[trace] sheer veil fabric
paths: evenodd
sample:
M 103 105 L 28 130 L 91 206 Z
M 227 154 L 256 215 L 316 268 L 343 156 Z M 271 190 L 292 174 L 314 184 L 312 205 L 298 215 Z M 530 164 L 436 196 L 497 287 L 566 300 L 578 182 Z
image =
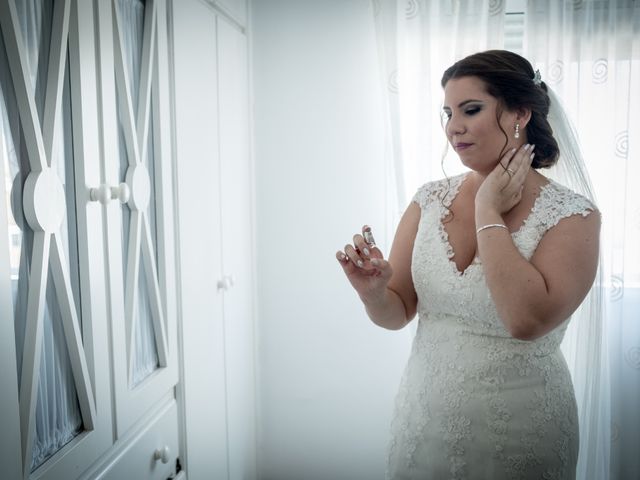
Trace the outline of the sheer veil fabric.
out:
M 603 298 L 604 292 L 601 255 L 600 254 L 599 266 L 593 286 L 569 323 L 562 346 L 562 350 L 572 375 L 578 410 L 581 433 L 577 478 L 609 478 L 610 446 L 611 433 L 608 346 L 607 331 L 604 324 L 605 319 Z M 586 197 L 597 205 L 595 194 L 583 157 L 576 132 L 563 107 L 561 101 L 551 88 L 547 87 L 551 102 L 549 120 L 561 152 L 559 162 L 544 174 Z

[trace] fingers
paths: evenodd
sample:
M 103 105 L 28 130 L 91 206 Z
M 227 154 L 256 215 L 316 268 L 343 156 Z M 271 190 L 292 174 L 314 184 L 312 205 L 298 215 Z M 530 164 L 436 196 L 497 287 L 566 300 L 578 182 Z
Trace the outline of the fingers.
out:
M 353 236 L 353 245 L 349 244 L 345 245 L 344 250 L 336 252 L 336 257 L 346 271 L 349 264 L 364 270 L 380 270 L 380 267 L 384 268 L 389 264 L 383 259 L 383 255 L 376 245 L 370 226 L 366 225 L 362 227 L 362 234 L 357 234 Z M 374 262 L 380 259 L 381 263 Z
M 389 278 L 391 277 L 391 267 L 388 261 L 387 261 L 382 258 L 374 258 L 369 261 L 374 268 L 375 266 L 374 275 L 377 276 L 381 276 Z
M 355 251 L 359 256 L 362 261 L 364 261 L 370 258 L 382 258 L 382 254 L 375 244 L 375 242 L 371 228 L 367 225 L 362 226 L 362 234 L 357 234 L 353 236 L 353 244 Z
M 506 164 L 505 172 L 508 176 L 513 177 L 517 175 L 526 175 L 535 155 L 533 152 L 535 145 L 527 144 L 521 147 L 516 153 L 514 149 Z
M 345 253 L 341 251 L 337 251 L 336 253 L 336 257 L 337 259 L 343 266 L 349 263 L 349 259 L 347 255 Z
M 525 144 L 519 150 L 513 149 L 508 152 L 503 157 L 498 168 L 498 174 L 502 181 L 502 190 L 511 187 L 520 188 L 523 184 L 535 155 L 533 152 L 535 145 Z
M 353 236 L 353 244 L 355 249 L 357 253 L 365 257 L 370 257 L 371 253 L 369 244 L 367 243 L 362 235 L 358 234 Z
M 363 250 L 357 247 L 357 243 L 354 238 L 354 246 L 350 244 L 345 245 L 344 252 L 349 259 L 350 262 L 352 262 L 359 267 L 362 268 L 364 267 L 366 258 Z
M 525 181 L 535 154 L 533 153 L 534 145 L 526 144 L 519 150 L 517 155 L 514 156 L 508 166 L 509 180 L 503 191 L 507 195 L 514 199 L 512 200 L 517 203 L 521 200 Z
M 516 155 L 517 149 L 513 148 L 506 153 L 501 159 L 500 164 L 497 168 L 500 168 L 502 175 L 505 176 L 511 177 L 515 172 L 511 163 Z
M 349 275 L 355 271 L 359 269 L 347 254 L 341 251 L 336 251 L 336 257 L 338 261 L 347 275 Z

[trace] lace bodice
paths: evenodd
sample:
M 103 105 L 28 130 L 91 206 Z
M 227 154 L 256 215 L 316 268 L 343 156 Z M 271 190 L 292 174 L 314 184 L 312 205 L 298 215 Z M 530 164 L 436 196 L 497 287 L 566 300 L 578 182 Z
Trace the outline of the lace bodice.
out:
M 464 175 L 429 183 L 421 187 L 414 197 L 414 201 L 421 207 L 422 213 L 412 259 L 412 271 L 414 284 L 418 297 L 418 311 L 420 315 L 441 313 L 454 315 L 474 333 L 511 338 L 499 317 L 485 281 L 480 260 L 476 257 L 466 270 L 460 273 L 452 259 L 455 254 L 449 243 L 443 221 L 465 177 Z M 513 241 L 524 258 L 530 259 L 544 234 L 564 218 L 577 214 L 585 216 L 594 211 L 594 207 L 589 200 L 550 180 L 541 190 L 530 213 L 519 230 L 512 234 Z M 553 349 L 560 345 L 566 326 L 566 322 L 546 336 L 534 342 L 538 348 Z M 527 341 L 528 349 L 532 346 Z
M 445 228 L 442 222 L 465 177 L 465 175 L 426 184 L 418 190 L 413 200 L 422 208 L 412 259 L 412 276 L 418 299 L 418 326 L 411 353 L 397 397 L 389 453 L 388 478 L 403 479 L 560 479 L 570 478 L 574 471 L 578 440 L 576 407 L 570 376 L 559 348 L 568 320 L 546 335 L 534 341 L 523 341 L 512 338 L 499 317 L 485 281 L 482 265 L 477 257 L 462 274 L 457 270 Z M 551 181 L 543 187 L 522 227 L 511 235 L 515 244 L 525 259 L 530 259 L 544 234 L 564 218 L 574 215 L 588 215 L 596 209 L 587 199 Z

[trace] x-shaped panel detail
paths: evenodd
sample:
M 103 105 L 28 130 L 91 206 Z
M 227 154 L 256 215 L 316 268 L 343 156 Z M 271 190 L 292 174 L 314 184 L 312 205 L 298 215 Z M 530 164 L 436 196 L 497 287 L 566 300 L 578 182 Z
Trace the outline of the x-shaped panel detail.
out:
M 41 124 L 37 110 L 35 99 L 30 87 L 29 67 L 26 61 L 26 51 L 14 0 L 0 0 L 0 21 L 26 145 L 30 171 L 24 186 L 23 203 L 25 216 L 34 233 L 34 238 L 29 277 L 24 345 L 19 399 L 23 470 L 25 479 L 29 474 L 35 430 L 35 417 L 43 340 L 43 328 L 48 274 L 51 274 L 59 304 L 64 334 L 85 430 L 94 429 L 96 411 L 90 379 L 61 234 L 61 228 L 65 213 L 64 192 L 61 181 L 50 165 L 56 143 L 56 123 L 60 117 L 67 49 L 71 0 L 57 0 L 54 4 L 43 119 Z
M 156 1 L 147 1 L 145 7 L 140 78 L 136 115 L 133 107 L 134 103 L 129 81 L 131 74 L 128 70 L 125 54 L 122 25 L 117 0 L 113 0 L 113 20 L 115 43 L 115 70 L 118 93 L 118 101 L 128 161 L 126 180 L 132 194 L 128 203 L 131 213 L 127 257 L 125 285 L 125 306 L 129 379 L 132 375 L 134 348 L 133 324 L 139 301 L 137 283 L 139 278 L 141 260 L 144 270 L 160 367 L 167 367 L 167 346 L 166 331 L 151 230 L 147 209 L 150 195 L 150 183 L 148 171 L 144 163 L 147 153 L 151 107 L 151 91 L 153 82 L 154 60 L 156 44 Z

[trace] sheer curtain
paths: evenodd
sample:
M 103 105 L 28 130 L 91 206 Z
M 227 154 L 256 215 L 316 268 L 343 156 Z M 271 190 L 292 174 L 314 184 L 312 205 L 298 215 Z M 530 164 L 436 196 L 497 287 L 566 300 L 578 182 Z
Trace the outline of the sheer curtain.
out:
M 575 314 L 562 346 L 572 374 L 579 409 L 581 434 L 578 478 L 608 479 L 610 465 L 613 478 L 640 478 L 639 457 L 634 451 L 640 443 L 640 416 L 637 400 L 640 396 L 640 324 L 640 250 L 630 247 L 640 245 L 640 189 L 633 187 L 640 177 L 640 165 L 631 163 L 634 140 L 638 135 L 640 64 L 638 3 L 631 0 L 606 2 L 590 0 L 530 0 L 522 12 L 526 18 L 524 55 L 542 72 L 542 77 L 562 99 L 583 137 L 586 164 L 595 183 L 596 197 L 603 215 L 602 264 L 600 274 L 609 293 L 607 300 L 609 314 L 604 322 L 595 321 L 586 305 Z M 451 152 L 444 156 L 446 142 L 439 115 L 443 96 L 439 81 L 444 69 L 466 54 L 491 48 L 505 48 L 505 0 L 482 1 L 372 0 L 382 77 L 387 108 L 390 160 L 394 167 L 399 211 L 403 210 L 418 186 L 426 181 L 458 173 L 462 168 Z M 602 309 L 595 295 L 594 310 Z M 607 339 L 612 356 L 607 357 Z M 610 425 L 610 409 L 615 421 Z
M 76 390 L 62 328 L 61 317 L 52 280 L 48 277 L 44 317 L 43 344 L 38 385 L 38 397 L 36 411 L 36 430 L 31 461 L 31 470 L 36 468 L 82 431 L 82 422 Z M 20 127 L 20 119 L 3 42 L 0 37 L 0 148 L 8 177 L 4 179 L 7 190 L 11 192 L 9 200 L 11 216 L 9 220 L 13 297 L 18 373 L 19 380 L 22 367 L 30 262 L 33 247 L 33 233 L 25 219 L 22 210 L 22 187 L 30 171 L 27 153 Z M 62 240 L 68 255 L 76 309 L 80 318 L 76 242 L 74 173 L 71 143 L 70 88 L 67 68 L 63 93 L 61 117 L 57 123 L 60 132 L 51 165 L 63 183 L 66 196 L 67 214 L 61 229 Z M 46 84 L 52 13 L 52 3 L 40 0 L 16 2 L 22 34 L 27 56 L 26 60 L 39 114 L 42 119 Z
M 443 177 L 442 167 L 449 176 L 460 171 L 459 162 L 449 161 L 441 166 L 441 157 L 446 141 L 441 124 L 442 91 L 440 81 L 443 71 L 457 59 L 479 50 L 503 47 L 504 2 L 493 0 L 439 0 L 372 0 L 383 86 L 388 113 L 389 149 L 395 171 L 398 211 L 403 211 L 418 187 L 427 180 Z
M 139 279 L 136 286 L 125 285 L 125 288 L 138 288 L 138 307 L 133 322 L 134 347 L 131 386 L 135 387 L 157 369 L 159 364 L 151 311 L 144 269 L 140 268 Z M 134 110 L 137 106 L 139 89 L 144 23 L 145 5 L 142 0 L 118 0 L 118 10 L 122 26 L 124 54 L 129 74 L 129 87 L 132 97 Z M 123 218 L 123 228 L 122 235 L 123 251 L 125 262 L 128 257 L 129 222 L 130 214 L 129 208 L 126 204 L 122 206 Z M 147 158 L 143 159 L 147 168 L 153 185 L 154 172 L 153 167 L 153 122 L 151 117 L 149 129 L 150 133 Z M 124 182 L 129 163 L 125 146 L 124 135 L 121 130 L 120 135 L 120 175 Z M 151 229 L 155 231 L 154 189 L 151 187 L 151 196 L 149 204 Z
M 640 443 L 640 322 L 640 196 L 637 183 L 640 178 L 637 147 L 640 140 L 640 4 L 632 0 L 601 2 L 590 0 L 559 2 L 547 0 L 528 0 L 524 48 L 527 56 L 535 61 L 543 76 L 562 97 L 568 110 L 582 135 L 583 154 L 593 181 L 603 218 L 601 251 L 603 256 L 602 271 L 606 293 L 606 318 L 604 334 L 609 341 L 609 351 L 611 398 L 611 434 L 604 428 L 600 444 L 611 443 L 610 478 L 640 478 L 640 458 L 636 452 Z M 593 464 L 598 474 L 592 478 L 607 478 L 609 466 Z

